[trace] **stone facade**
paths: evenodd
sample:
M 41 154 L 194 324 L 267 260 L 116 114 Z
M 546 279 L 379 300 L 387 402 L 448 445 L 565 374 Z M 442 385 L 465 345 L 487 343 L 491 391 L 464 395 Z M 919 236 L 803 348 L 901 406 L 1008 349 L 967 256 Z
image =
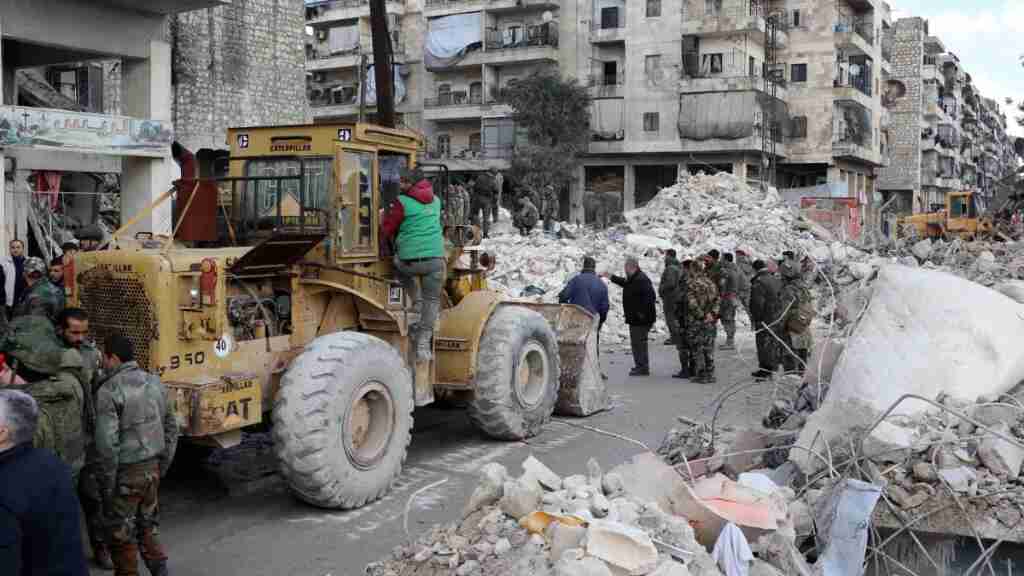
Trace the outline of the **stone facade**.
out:
M 896 21 L 886 40 L 892 47 L 892 71 L 888 93 L 892 95 L 887 100 L 891 125 L 889 130 L 890 164 L 881 171 L 879 187 L 882 191 L 910 193 L 914 198 L 920 193 L 921 167 L 921 121 L 923 113 L 922 100 L 922 67 L 927 24 L 922 18 L 909 18 Z M 900 91 L 906 91 L 902 96 L 897 96 Z
M 192 150 L 226 148 L 226 129 L 234 126 L 300 124 L 307 120 L 304 62 L 304 0 L 237 0 L 230 5 L 172 16 L 169 23 L 169 38 L 172 48 L 173 121 L 177 139 Z

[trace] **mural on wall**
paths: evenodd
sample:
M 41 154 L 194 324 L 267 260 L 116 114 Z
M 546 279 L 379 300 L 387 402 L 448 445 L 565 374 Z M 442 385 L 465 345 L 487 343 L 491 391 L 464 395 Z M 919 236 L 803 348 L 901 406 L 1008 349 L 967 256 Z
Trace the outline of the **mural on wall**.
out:
M 67 148 L 101 154 L 136 156 L 167 156 L 173 137 L 171 122 L 39 108 L 5 106 L 0 108 L 0 146 Z

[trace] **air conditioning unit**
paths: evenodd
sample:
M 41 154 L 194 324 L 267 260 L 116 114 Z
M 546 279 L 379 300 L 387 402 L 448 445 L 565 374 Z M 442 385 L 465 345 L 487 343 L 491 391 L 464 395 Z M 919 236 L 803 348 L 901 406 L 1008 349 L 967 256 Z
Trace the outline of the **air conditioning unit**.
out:
M 328 36 L 328 31 L 325 29 L 318 29 L 317 32 L 317 39 L 321 41 L 326 41 Z

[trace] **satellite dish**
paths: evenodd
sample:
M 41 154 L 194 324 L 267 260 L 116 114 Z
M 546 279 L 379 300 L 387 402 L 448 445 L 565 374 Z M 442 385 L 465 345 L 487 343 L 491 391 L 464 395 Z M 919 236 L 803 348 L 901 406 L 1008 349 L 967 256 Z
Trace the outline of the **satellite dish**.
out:
M 542 13 L 542 21 L 546 23 L 551 22 L 553 19 L 553 15 L 551 11 L 547 10 Z

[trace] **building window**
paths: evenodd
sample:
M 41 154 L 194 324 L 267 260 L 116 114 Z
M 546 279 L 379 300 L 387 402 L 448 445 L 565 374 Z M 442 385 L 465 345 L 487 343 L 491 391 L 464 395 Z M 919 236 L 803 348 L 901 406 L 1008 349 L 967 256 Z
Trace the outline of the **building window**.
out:
M 619 11 L 617 7 L 604 7 L 601 11 L 601 29 L 612 29 L 619 28 Z
M 802 139 L 807 137 L 807 116 L 796 116 L 792 118 L 792 138 L 797 139 Z
M 793 64 L 791 68 L 791 76 L 790 80 L 793 82 L 807 82 L 807 64 Z
M 647 112 L 643 114 L 643 128 L 645 132 L 659 132 L 659 113 L 655 112 Z
M 469 148 L 473 153 L 478 154 L 481 152 L 481 132 L 477 132 L 470 134 L 469 139 Z
M 702 55 L 701 71 L 706 74 L 715 74 L 723 72 L 723 53 L 706 53 Z
M 792 27 L 799 27 L 801 24 L 801 14 L 799 9 L 794 9 L 792 13 Z
M 661 17 L 661 0 L 647 0 L 646 5 L 646 16 L 650 18 L 651 17 Z
M 481 104 L 482 102 L 483 91 L 482 90 L 483 87 L 481 82 L 472 82 L 469 87 L 470 99 L 470 104 Z
M 722 0 L 705 0 L 705 15 L 718 15 L 722 11 L 722 7 L 723 3 Z
M 439 157 L 447 157 L 450 153 L 451 148 L 450 145 L 450 135 L 446 134 L 441 134 L 437 136 L 437 153 Z
M 660 54 L 645 55 L 645 74 L 648 79 L 654 79 L 657 72 L 660 67 Z
M 603 85 L 608 86 L 618 84 L 617 63 L 616 61 L 605 61 L 603 64 Z
M 757 76 L 756 71 L 757 69 L 756 64 L 756 60 L 754 56 L 749 56 L 749 76 Z
M 442 84 L 438 86 L 438 105 L 450 105 L 452 101 L 451 94 L 451 84 Z
M 523 42 L 523 29 L 521 25 L 511 25 L 505 28 L 503 43 L 506 46 L 513 46 Z

